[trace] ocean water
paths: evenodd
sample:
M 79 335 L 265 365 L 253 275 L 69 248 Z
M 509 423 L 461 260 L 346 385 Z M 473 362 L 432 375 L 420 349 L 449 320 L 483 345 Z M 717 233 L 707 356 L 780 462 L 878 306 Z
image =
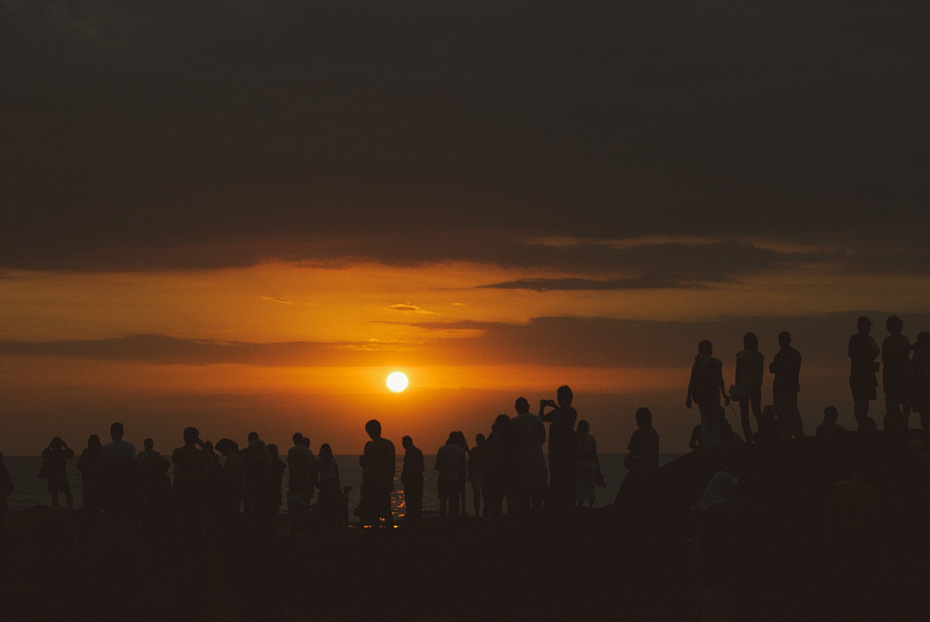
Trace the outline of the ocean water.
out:
M 15 511 L 38 505 L 51 505 L 51 499 L 47 489 L 47 482 L 36 477 L 43 458 L 36 456 L 5 456 L 5 463 L 13 481 L 14 489 L 9 498 L 10 510 Z M 596 489 L 595 508 L 612 504 L 627 472 L 623 465 L 624 454 L 600 454 L 599 460 L 608 487 Z M 342 485 L 351 487 L 349 494 L 350 507 L 354 507 L 359 501 L 359 493 L 362 474 L 357 455 L 336 455 Z M 427 471 L 425 480 L 423 508 L 425 512 L 438 512 L 438 498 L 436 472 L 430 469 L 435 463 L 435 455 L 424 455 Z M 395 517 L 400 518 L 405 516 L 403 485 L 399 480 L 402 467 L 403 453 L 398 453 L 395 471 L 395 489 L 392 495 L 392 506 Z M 77 457 L 67 462 L 67 470 L 76 508 L 83 508 L 81 476 L 77 468 Z M 469 482 L 466 486 L 467 506 L 468 514 L 473 514 L 473 493 Z M 664 464 L 677 458 L 682 454 L 660 454 L 660 464 Z M 288 474 L 285 469 L 282 485 L 283 492 L 288 488 Z M 63 495 L 59 494 L 59 504 L 65 505 Z M 173 469 L 169 469 L 169 476 L 173 476 Z

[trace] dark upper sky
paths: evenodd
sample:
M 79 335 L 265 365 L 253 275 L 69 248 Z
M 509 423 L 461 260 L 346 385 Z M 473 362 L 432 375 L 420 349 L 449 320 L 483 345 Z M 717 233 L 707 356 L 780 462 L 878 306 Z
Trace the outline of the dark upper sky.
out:
M 0 9 L 0 267 L 96 270 L 240 266 L 269 257 L 314 261 L 368 258 L 406 265 L 460 259 L 590 275 L 595 282 L 527 280 L 488 285 L 536 289 L 689 286 L 696 281 L 719 281 L 791 263 L 840 261 L 846 270 L 930 270 L 926 241 L 930 152 L 930 13 L 926 1 L 790 1 L 636 0 L 617 2 L 420 1 L 416 2 L 162 1 L 43 2 L 7 0 Z M 717 239 L 707 253 L 681 241 L 617 249 L 602 243 L 646 236 Z M 559 235 L 587 243 L 559 249 L 538 246 L 533 237 Z M 783 241 L 831 247 L 821 252 L 785 251 Z M 614 274 L 618 264 L 632 266 L 630 274 Z

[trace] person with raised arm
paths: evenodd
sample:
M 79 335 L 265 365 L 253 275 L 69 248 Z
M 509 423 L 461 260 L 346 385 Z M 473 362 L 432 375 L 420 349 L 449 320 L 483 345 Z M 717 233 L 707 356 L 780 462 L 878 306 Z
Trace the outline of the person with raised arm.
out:
M 550 424 L 548 449 L 550 481 L 549 498 L 553 507 L 564 508 L 573 507 L 575 498 L 574 471 L 576 451 L 575 423 L 577 419 L 577 411 L 572 407 L 573 393 L 569 386 L 563 385 L 557 389 L 556 401 L 544 399 L 540 401 L 539 416 L 542 421 Z M 548 413 L 544 412 L 547 407 L 554 408 Z

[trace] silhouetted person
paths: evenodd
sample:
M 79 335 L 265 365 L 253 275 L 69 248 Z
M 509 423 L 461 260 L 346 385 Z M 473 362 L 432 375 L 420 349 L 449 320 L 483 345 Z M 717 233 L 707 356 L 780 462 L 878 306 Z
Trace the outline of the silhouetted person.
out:
M 657 470 L 659 466 L 659 447 L 660 439 L 658 434 L 652 426 L 652 413 L 647 407 L 640 407 L 635 414 L 637 428 L 633 433 L 627 448 L 629 453 L 624 460 L 624 464 L 629 472 L 634 473 L 652 472 Z
M 857 424 L 864 418 L 868 416 L 869 402 L 877 398 L 877 384 L 876 374 L 878 370 L 879 364 L 876 360 L 880 352 L 875 340 L 869 335 L 872 325 L 868 317 L 862 316 L 857 319 L 857 333 L 849 338 L 848 355 L 850 359 L 850 371 L 849 382 L 854 403 L 854 414 Z
M 382 430 L 380 422 L 376 420 L 369 420 L 364 427 L 370 439 L 366 444 L 362 455 L 359 460 L 362 471 L 361 498 L 359 511 L 362 524 L 367 526 L 378 524 L 381 519 L 388 525 L 393 525 L 393 517 L 391 509 L 391 497 L 395 468 L 395 449 L 393 443 L 381 436 Z
M 293 445 L 288 451 L 287 462 L 289 474 L 288 493 L 288 513 L 291 520 L 292 529 L 296 528 L 300 514 L 308 510 L 313 496 L 314 483 L 313 476 L 315 459 L 311 450 L 304 443 L 304 437 L 299 431 L 292 435 Z
M 325 443 L 320 446 L 318 459 L 319 473 L 319 495 L 315 510 L 325 525 L 330 527 L 335 526 L 345 513 L 342 509 L 344 500 L 340 480 L 338 465 L 329 444 Z
M 54 437 L 51 441 L 49 446 L 43 450 L 41 455 L 47 462 L 47 489 L 51 496 L 52 507 L 59 507 L 58 491 L 63 493 L 68 507 L 73 510 L 73 499 L 66 471 L 66 462 L 74 456 L 74 451 L 59 437 Z
M 439 472 L 438 479 L 438 491 L 441 519 L 448 515 L 457 516 L 459 512 L 459 506 L 466 469 L 466 456 L 457 439 L 454 431 L 449 437 L 444 445 L 438 449 L 435 466 L 435 470 Z
M 122 423 L 116 422 L 110 425 L 111 441 L 102 447 L 100 458 L 100 489 L 103 503 L 107 512 L 119 517 L 128 517 L 138 503 L 139 486 L 136 462 L 136 451 L 133 443 L 123 440 L 124 430 Z
M 484 446 L 486 439 L 484 435 L 480 433 L 476 435 L 476 446 L 470 450 L 468 457 L 468 479 L 471 483 L 473 494 L 473 501 L 475 516 L 481 516 L 480 512 L 484 474 L 483 459 Z M 485 514 L 487 514 L 487 508 L 485 502 Z
M 628 470 L 615 499 L 615 504 L 623 504 L 629 500 L 642 498 L 651 491 L 659 465 L 659 436 L 652 426 L 652 414 L 648 408 L 640 407 L 635 414 L 637 428 L 633 433 L 627 448 L 629 452 L 624 459 L 624 467 Z
M 773 359 L 768 369 L 774 375 L 773 386 L 773 402 L 778 417 L 788 434 L 797 438 L 804 437 L 803 426 L 798 407 L 798 394 L 800 390 L 799 375 L 801 364 L 801 354 L 791 346 L 791 334 L 786 331 L 780 333 L 778 337 L 780 349 Z
M 312 484 L 310 488 L 310 498 L 312 499 L 315 493 L 315 490 L 318 486 L 318 481 L 319 477 L 318 470 L 318 462 L 315 458 L 311 461 L 310 476 Z M 302 440 L 303 445 L 309 450 L 310 448 L 310 440 L 308 437 L 304 436 Z
M 761 403 L 761 390 L 764 372 L 764 355 L 758 351 L 758 339 L 755 333 L 748 332 L 743 336 L 744 349 L 736 354 L 735 384 L 738 395 L 730 397 L 738 400 L 742 427 L 747 442 L 752 441 L 753 435 L 749 417 L 750 407 L 755 418 L 758 430 L 762 416 Z
M 569 387 L 564 385 L 558 388 L 556 401 L 543 399 L 540 403 L 539 414 L 541 421 L 550 423 L 548 450 L 549 458 L 550 492 L 549 498 L 553 507 L 568 508 L 574 506 L 574 464 L 576 441 L 574 428 L 578 413 L 572 406 L 573 394 Z M 555 408 L 550 413 L 545 413 L 545 407 Z
M 216 449 L 220 454 L 220 468 L 212 491 L 211 516 L 213 523 L 220 528 L 228 527 L 237 516 L 244 499 L 245 487 L 245 467 L 237 443 L 227 438 L 222 438 L 216 444 Z
M 920 414 L 921 426 L 924 432 L 930 432 L 930 332 L 920 332 L 913 348 L 914 352 L 911 361 L 911 368 L 913 380 L 913 405 Z
M 266 445 L 256 432 L 250 432 L 248 436 L 248 443 L 246 448 L 240 450 L 239 454 L 243 462 L 245 475 L 245 494 L 243 502 L 244 512 L 248 517 L 266 519 L 269 514 L 269 490 L 271 486 L 272 468 L 271 457 Z
M 466 484 L 468 476 L 467 468 L 461 471 L 460 477 L 460 481 L 457 487 L 460 495 L 460 506 L 462 514 L 467 514 Z M 467 459 L 470 454 L 470 450 L 467 441 L 463 432 L 459 431 L 453 433 L 456 444 L 465 452 L 467 462 Z
M 13 483 L 8 471 L 2 452 L 0 452 L 0 521 L 1 523 L 9 509 L 8 499 L 14 488 Z
M 78 469 L 81 473 L 82 483 L 82 495 L 84 508 L 92 512 L 99 510 L 100 504 L 98 485 L 100 454 L 102 445 L 98 435 L 94 434 L 88 438 L 87 446 L 82 452 L 78 461 Z
M 816 430 L 816 435 L 818 438 L 833 439 L 843 435 L 847 430 L 837 423 L 838 412 L 835 406 L 828 406 L 824 408 L 823 417 L 823 422 L 819 424 Z
M 152 509 L 159 508 L 163 506 L 167 492 L 170 488 L 170 482 L 166 474 L 169 467 L 168 463 L 154 448 L 154 439 L 146 438 L 143 443 L 144 450 L 137 454 L 136 459 L 141 482 L 145 505 Z
M 515 448 L 515 484 L 512 497 L 514 502 L 513 511 L 524 512 L 532 509 L 537 510 L 543 507 L 543 501 L 546 495 L 548 475 L 543 448 L 546 438 L 546 430 L 541 418 L 536 414 L 531 412 L 529 403 L 523 396 L 515 401 L 516 416 L 511 419 Z
M 884 430 L 889 431 L 907 430 L 910 411 L 909 386 L 910 342 L 901 332 L 903 328 L 903 322 L 896 316 L 890 316 L 886 322 L 886 328 L 890 335 L 884 339 L 882 347 L 883 379 L 883 390 L 885 395 L 886 409 L 886 416 L 884 422 Z
M 578 423 L 576 432 L 577 440 L 577 451 L 575 476 L 576 492 L 576 502 L 579 507 L 583 506 L 586 500 L 589 507 L 593 508 L 596 495 L 595 486 L 606 486 L 600 466 L 595 437 L 590 434 L 590 425 L 586 420 L 582 420 Z
M 504 497 L 508 498 L 508 513 L 512 507 L 510 499 L 516 474 L 516 455 L 512 422 L 507 415 L 501 414 L 496 417 L 490 434 L 486 440 L 483 464 L 485 471 L 485 483 L 484 487 L 485 503 L 489 516 L 493 518 L 500 517 L 503 513 L 503 505 Z
M 693 364 L 689 381 L 686 407 L 690 409 L 693 402 L 698 404 L 700 413 L 701 423 L 713 426 L 717 425 L 716 418 L 718 414 L 721 396 L 729 403 L 729 399 L 726 393 L 722 373 L 722 364 L 720 360 L 712 357 L 713 349 L 710 340 L 702 340 L 698 347 L 698 353 Z
M 421 518 L 423 502 L 423 498 L 425 463 L 422 451 L 414 445 L 411 436 L 403 436 L 402 443 L 405 453 L 401 478 L 404 485 L 405 497 L 405 504 L 407 512 L 407 520 L 412 523 L 418 523 Z
M 183 446 L 172 451 L 174 470 L 173 496 L 175 504 L 189 529 L 194 530 L 199 529 L 206 509 L 207 481 L 207 468 L 211 456 L 203 450 L 204 444 L 199 437 L 199 430 L 194 427 L 186 427 L 183 432 Z
M 286 463 L 280 459 L 277 444 L 268 444 L 267 446 L 271 459 L 271 484 L 269 492 L 269 502 L 275 509 L 276 515 L 282 504 L 282 497 L 281 497 L 283 477 L 284 472 L 287 468 Z

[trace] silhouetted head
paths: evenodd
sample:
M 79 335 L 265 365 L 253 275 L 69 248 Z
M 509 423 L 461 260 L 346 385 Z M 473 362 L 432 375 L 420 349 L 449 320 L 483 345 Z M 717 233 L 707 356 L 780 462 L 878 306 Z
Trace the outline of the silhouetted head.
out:
M 792 340 L 790 332 L 784 331 L 778 334 L 778 341 L 781 348 L 788 348 L 790 345 Z
M 635 414 L 635 418 L 636 422 L 639 427 L 651 427 L 652 423 L 652 415 L 650 410 L 646 407 L 642 407 L 637 410 Z
M 213 443 L 209 441 L 205 441 L 204 443 L 203 441 L 203 451 L 206 453 L 210 454 L 214 453 L 214 447 Z
M 301 443 L 304 447 L 309 448 L 310 446 L 310 440 L 308 437 L 304 437 L 301 439 Z
M 406 435 L 402 437 L 401 442 L 402 442 L 402 446 L 407 450 L 411 449 L 414 445 L 412 439 L 409 435 Z
M 922 332 L 917 335 L 916 341 L 916 345 L 917 349 L 922 350 L 930 350 L 930 332 Z
M 186 445 L 191 445 L 195 444 L 199 437 L 199 430 L 195 427 L 186 427 L 183 432 L 183 440 Z
M 757 335 L 753 332 L 748 332 L 743 336 L 744 349 L 749 350 L 754 352 L 758 351 L 758 339 Z
M 220 452 L 223 456 L 227 456 L 234 453 L 239 453 L 239 448 L 237 444 L 229 438 L 224 438 L 217 441 L 216 446 L 216 450 Z
M 449 433 L 449 435 L 445 443 L 447 445 L 456 445 L 458 444 L 458 440 L 455 432 L 454 431 Z
M 146 438 L 143 442 L 144 449 L 148 450 L 152 450 L 154 446 L 154 440 L 151 438 Z
M 259 434 L 256 432 L 250 432 L 247 437 L 248 443 L 250 443 L 255 440 L 259 439 Z
M 373 440 L 377 439 L 381 437 L 382 428 L 380 423 L 378 420 L 372 419 L 365 424 L 365 430 L 369 437 Z
M 51 448 L 57 450 L 62 448 L 63 444 L 63 442 L 61 438 L 56 436 L 52 439 L 50 444 Z
M 327 461 L 333 458 L 333 454 L 331 446 L 327 443 L 323 443 L 320 448 L 319 453 L 319 458 Z
M 576 431 L 579 436 L 583 437 L 587 436 L 590 431 L 590 427 L 589 423 L 585 420 L 581 420 L 577 425 Z
M 272 459 L 272 463 L 279 459 L 279 452 L 278 448 L 276 444 L 267 444 L 267 448 Z
M 492 425 L 492 430 L 497 431 L 502 434 L 504 434 L 509 431 L 512 426 L 510 418 L 505 414 L 501 414 L 496 417 L 494 422 Z
M 573 398 L 573 394 L 571 389 L 567 385 L 563 385 L 557 389 L 557 401 L 560 406 L 570 406 L 572 402 Z
M 713 349 L 711 341 L 705 339 L 700 342 L 698 346 L 698 351 L 699 355 L 703 357 L 710 356 L 713 354 Z
M 89 436 L 87 446 L 87 448 L 93 451 L 101 449 L 102 445 L 101 441 L 99 436 L 95 434 Z
M 302 444 L 303 435 L 299 432 L 295 432 L 292 436 L 292 440 L 295 446 L 298 446 Z
M 116 441 L 122 440 L 124 433 L 124 427 L 122 423 L 118 422 L 111 423 L 110 430 L 111 438 Z
M 838 409 L 834 406 L 831 405 L 824 408 L 823 414 L 825 423 L 835 423 L 838 418 Z
M 529 401 L 524 397 L 519 397 L 515 402 L 515 409 L 518 414 L 520 414 L 530 411 Z
M 860 334 L 864 335 L 868 335 L 872 326 L 870 319 L 866 316 L 860 316 L 857 321 L 857 329 Z
M 476 440 L 476 445 L 480 447 L 481 446 L 486 442 L 486 438 L 484 434 L 478 433 L 475 438 Z
M 886 328 L 889 333 L 893 335 L 899 334 L 903 329 L 903 322 L 899 317 L 895 316 L 890 316 L 886 322 Z

